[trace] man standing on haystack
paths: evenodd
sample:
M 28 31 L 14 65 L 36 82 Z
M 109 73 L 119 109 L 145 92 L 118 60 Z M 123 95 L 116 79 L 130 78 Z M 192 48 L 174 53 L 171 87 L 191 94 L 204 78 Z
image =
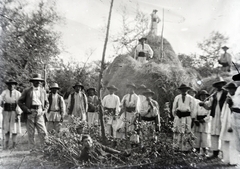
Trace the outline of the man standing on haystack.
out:
M 90 88 L 88 89 L 87 90 L 88 106 L 87 120 L 88 122 L 89 127 L 95 124 L 98 124 L 99 119 L 98 110 L 99 100 L 97 95 L 95 94 L 97 93 L 95 88 Z
M 17 102 L 21 95 L 21 93 L 15 89 L 15 87 L 18 83 L 12 79 L 11 79 L 6 82 L 8 89 L 4 90 L 0 96 L 0 102 L 3 106 L 2 117 L 3 115 L 2 124 L 3 134 L 5 134 L 5 144 L 4 149 L 8 149 L 9 148 L 9 144 L 10 134 L 12 134 L 12 148 L 15 148 L 16 146 L 16 142 L 17 134 L 20 134 L 21 132 L 20 118 L 19 118 L 22 111 L 18 105 Z
M 192 96 L 188 95 L 187 91 L 191 88 L 182 83 L 178 89 L 180 90 L 181 94 L 177 95 L 174 99 L 172 110 L 173 115 L 174 119 L 173 130 L 174 134 L 173 139 L 173 147 L 178 150 L 181 151 L 190 151 L 193 145 L 191 145 L 191 127 L 193 115 L 195 101 Z
M 81 119 L 81 121 L 86 121 L 87 119 L 86 115 L 88 108 L 88 103 L 86 95 L 83 92 L 84 87 L 81 82 L 77 82 L 73 87 L 75 91 L 75 92 L 69 95 L 68 100 L 68 107 L 67 105 L 68 115 L 70 115 Z
M 151 45 L 146 44 L 146 40 L 148 39 L 143 37 L 139 39 L 139 41 L 140 43 L 136 46 L 134 55 L 134 59 L 138 60 L 141 63 L 146 63 L 147 61 L 148 60 L 153 57 L 153 51 L 150 46 Z
M 230 49 L 226 46 L 224 46 L 221 48 L 225 51 L 224 52 L 220 57 L 218 61 L 220 65 L 221 64 L 222 65 L 222 69 L 223 71 L 227 71 L 229 72 L 231 71 L 232 57 L 228 52 L 227 54 L 227 50 Z
M 151 34 L 156 36 L 157 34 L 158 28 L 158 24 L 161 20 L 160 19 L 157 15 L 156 13 L 159 11 L 157 10 L 155 8 L 151 14 L 151 23 L 150 32 Z
M 119 96 L 115 95 L 115 92 L 119 89 L 113 85 L 107 87 L 109 94 L 104 97 L 102 101 L 102 105 L 104 108 L 104 115 L 106 119 L 105 121 L 106 129 L 106 133 L 107 133 L 115 138 L 116 136 L 116 130 L 115 126 L 117 125 L 117 115 L 119 114 L 120 108 L 120 100 Z
M 221 128 L 221 121 L 222 109 L 227 97 L 227 91 L 223 90 L 223 88 L 222 88 L 226 83 L 221 76 L 220 78 L 219 76 L 219 80 L 211 85 L 217 89 L 217 90 L 208 101 L 199 103 L 200 106 L 204 106 L 206 109 L 210 109 L 210 116 L 212 117 L 211 124 L 211 133 L 210 131 L 211 137 L 211 148 L 213 152 L 213 155 L 207 158 L 210 159 L 218 158 L 219 152 L 219 139 Z
M 140 106 L 140 101 L 138 96 L 135 92 L 136 88 L 135 84 L 131 83 L 126 85 L 128 94 L 125 95 L 122 99 L 121 103 L 122 113 L 120 117 L 120 120 L 117 127 L 118 131 L 119 132 L 120 132 L 122 136 L 119 137 L 125 138 L 124 133 L 127 134 L 124 132 L 133 132 L 135 127 L 134 125 L 134 121 L 136 118 L 137 113 L 139 112 Z M 135 135 L 136 137 L 131 137 L 131 140 L 135 142 L 137 142 L 139 141 L 134 139 L 136 139 L 137 135 Z
M 50 132 L 54 131 L 57 133 L 61 132 L 60 131 L 60 128 L 61 124 L 63 121 L 64 116 L 66 107 L 64 100 L 62 96 L 58 94 L 58 91 L 60 88 L 57 83 L 53 83 L 50 87 L 51 92 L 48 97 L 49 102 L 49 106 L 48 113 L 46 113 L 47 123 L 47 128 L 48 132 Z
M 40 87 L 41 83 L 45 81 L 41 78 L 41 74 L 34 74 L 32 79 L 31 77 L 30 82 L 32 82 L 33 86 L 25 89 L 22 93 L 21 97 L 19 98 L 18 103 L 23 112 L 27 114 L 27 125 L 28 139 L 30 151 L 31 152 L 37 151 L 34 141 L 35 129 L 36 127 L 41 143 L 40 141 L 41 146 L 42 146 L 47 138 L 47 132 L 45 124 L 44 115 L 47 111 L 49 107 L 49 104 L 46 92 L 42 87 Z M 42 150 L 41 148 L 40 151 Z

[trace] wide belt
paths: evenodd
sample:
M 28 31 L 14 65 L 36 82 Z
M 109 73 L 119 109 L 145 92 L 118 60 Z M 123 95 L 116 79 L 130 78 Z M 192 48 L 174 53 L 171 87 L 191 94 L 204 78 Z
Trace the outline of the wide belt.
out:
M 42 108 L 42 106 L 40 105 L 31 105 L 31 109 L 36 109 L 37 110 Z
M 155 18 L 152 19 L 153 22 L 157 22 L 157 19 Z
M 208 116 L 206 115 L 197 115 L 197 120 L 202 120 L 206 117 Z
M 134 112 L 136 109 L 136 107 L 126 107 L 125 111 L 126 109 L 126 112 Z
M 186 117 L 190 116 L 190 112 L 186 111 L 179 111 L 178 109 L 177 114 L 177 115 L 180 119 L 182 117 Z
M 115 115 L 116 113 L 116 108 L 110 108 L 104 107 L 105 110 L 107 110 L 107 114 L 110 115 Z
M 4 106 L 4 111 L 15 111 L 17 106 L 17 104 L 15 103 L 5 103 Z
M 232 112 L 239 113 L 240 113 L 240 108 L 231 108 Z
M 145 57 L 145 52 L 139 52 L 138 55 L 138 57 Z

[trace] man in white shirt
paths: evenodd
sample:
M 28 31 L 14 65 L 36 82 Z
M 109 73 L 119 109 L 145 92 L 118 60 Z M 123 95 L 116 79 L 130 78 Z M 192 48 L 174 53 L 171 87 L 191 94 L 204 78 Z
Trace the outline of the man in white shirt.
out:
M 53 83 L 50 88 L 51 92 L 48 97 L 49 103 L 49 108 L 47 114 L 46 112 L 47 122 L 47 128 L 48 132 L 50 132 L 54 131 L 57 133 L 61 132 L 60 131 L 60 128 L 61 124 L 63 121 L 64 114 L 65 112 L 65 108 L 66 108 L 64 100 L 62 96 L 58 94 L 58 91 L 60 88 L 57 83 Z
M 73 87 L 75 91 L 75 92 L 69 95 L 68 100 L 67 111 L 68 109 L 68 115 L 73 116 L 71 117 L 76 117 L 81 119 L 81 121 L 86 121 L 86 115 L 88 108 L 88 104 L 87 97 L 83 92 L 84 87 L 81 82 L 77 82 Z M 71 122 L 71 119 L 70 120 Z
M 49 105 L 46 92 L 43 88 L 40 87 L 40 84 L 45 81 L 41 78 L 41 74 L 34 74 L 32 79 L 31 77 L 30 82 L 32 82 L 33 86 L 25 89 L 22 93 L 21 97 L 19 98 L 18 103 L 20 107 L 27 116 L 27 124 L 28 140 L 29 144 L 30 152 L 34 152 L 37 151 L 35 144 L 34 138 L 35 134 L 35 127 L 38 131 L 38 133 L 40 140 L 40 142 L 41 146 L 42 146 L 47 138 L 47 132 L 44 119 L 44 115 L 48 109 Z M 40 146 L 40 151 L 42 150 Z
M 152 13 L 151 14 L 151 22 L 150 33 L 156 36 L 158 31 L 158 24 L 161 20 L 160 19 L 157 15 L 158 14 L 156 14 L 158 10 L 154 9 Z
M 17 84 L 17 82 L 11 79 L 10 80 L 6 82 L 8 89 L 4 90 L 0 96 L 0 102 L 3 107 L 2 116 L 3 114 L 2 125 L 3 133 L 5 137 L 5 144 L 4 149 L 8 149 L 9 148 L 9 144 L 10 134 L 12 134 L 12 148 L 15 148 L 16 146 L 16 142 L 17 134 L 20 134 L 21 132 L 20 115 L 22 111 L 18 105 L 17 102 L 21 95 L 21 93 L 15 89 L 15 87 Z
M 188 96 L 187 91 L 191 88 L 184 84 L 181 84 L 179 88 L 178 89 L 180 90 L 181 94 L 177 95 L 174 99 L 172 110 L 173 116 L 174 117 L 173 128 L 174 135 L 173 136 L 173 147 L 181 151 L 190 151 L 192 147 L 191 146 L 189 142 L 188 144 L 188 141 L 186 145 L 186 140 L 190 138 L 192 119 L 194 108 L 194 102 L 192 98 L 193 97 L 189 95 Z
M 138 60 L 141 63 L 146 63 L 148 59 L 152 58 L 153 56 L 153 51 L 150 46 L 151 45 L 146 44 L 146 42 L 147 38 L 143 38 L 139 39 L 139 41 L 140 43 L 136 46 L 134 55 L 134 59 Z
M 140 101 L 138 96 L 135 92 L 136 88 L 135 84 L 131 83 L 126 85 L 128 93 L 122 98 L 121 105 L 122 110 L 121 113 L 120 120 L 117 127 L 119 133 L 120 131 L 122 134 L 123 135 L 119 137 L 124 137 L 124 134 L 122 133 L 129 132 L 134 131 L 134 120 L 135 120 L 140 108 Z
M 227 54 L 227 50 L 230 49 L 226 46 L 223 46 L 222 48 L 224 51 L 224 53 L 220 56 L 218 61 L 220 65 L 221 64 L 222 65 L 222 69 L 223 71 L 227 71 L 230 72 L 231 70 L 232 61 L 232 57 L 228 52 Z
M 106 129 L 106 133 L 114 137 L 116 137 L 116 130 L 115 126 L 117 122 L 117 117 L 119 113 L 120 107 L 120 99 L 115 93 L 118 89 L 113 85 L 107 87 L 109 94 L 104 97 L 102 101 L 102 105 L 104 108 L 105 123 Z

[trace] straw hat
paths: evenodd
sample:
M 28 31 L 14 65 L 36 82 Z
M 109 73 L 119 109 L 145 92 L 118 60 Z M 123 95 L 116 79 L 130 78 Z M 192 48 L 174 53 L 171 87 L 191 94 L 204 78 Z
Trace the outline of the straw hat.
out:
M 50 87 L 50 89 L 60 89 L 59 85 L 57 83 L 53 83 Z
M 81 82 L 76 82 L 74 86 L 72 87 L 75 88 L 76 86 L 80 86 L 83 90 L 84 88 L 84 87 Z
M 112 89 L 116 91 L 119 89 L 115 86 L 113 85 L 107 87 L 108 90 Z
M 152 97 L 155 93 L 150 89 L 147 89 L 144 93 L 143 91 L 143 95 L 152 95 Z
M 136 89 L 137 88 L 135 84 L 131 83 L 129 84 L 127 84 L 126 87 L 128 87 Z
M 228 50 L 230 48 L 226 46 L 223 46 L 222 49 L 224 50 Z
M 181 84 L 178 88 L 179 90 L 186 89 L 191 89 L 191 88 L 184 84 Z
M 37 81 L 42 81 L 43 83 L 44 79 L 42 79 L 41 74 L 34 74 L 32 78 L 29 80 L 30 82 Z
M 199 96 L 204 95 L 209 96 L 209 94 L 206 90 L 202 90 L 199 92 Z
M 225 90 L 231 89 L 235 89 L 238 88 L 237 84 L 233 82 L 231 82 L 229 83 L 223 87 Z

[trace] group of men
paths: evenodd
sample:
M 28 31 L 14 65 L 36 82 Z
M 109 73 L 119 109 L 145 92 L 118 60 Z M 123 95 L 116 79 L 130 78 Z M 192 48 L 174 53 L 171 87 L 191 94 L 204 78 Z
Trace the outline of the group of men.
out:
M 186 152 L 191 150 L 192 147 L 195 147 L 196 151 L 202 155 L 207 157 L 207 159 L 218 159 L 220 150 L 222 150 L 223 162 L 227 164 L 235 164 L 239 161 L 240 145 L 239 115 L 240 111 L 240 89 L 234 81 L 227 84 L 228 83 L 221 78 L 212 85 L 215 89 L 215 92 L 210 96 L 206 90 L 202 90 L 197 93 L 191 88 L 183 84 L 178 88 L 182 93 L 175 97 L 173 104 L 172 111 L 174 118 L 174 123 L 173 128 L 174 136 L 173 145 L 175 149 Z M 208 147 L 212 151 L 212 155 L 207 154 Z M 191 139 L 196 137 L 192 143 Z M 234 157 L 230 156 L 234 154 Z
M 15 89 L 17 82 L 12 79 L 6 82 L 8 89 L 4 90 L 1 95 L 0 98 L 3 108 L 3 132 L 5 137 L 4 148 L 8 150 L 10 142 L 10 135 L 12 135 L 12 148 L 16 148 L 16 140 L 17 134 L 21 133 L 20 116 L 22 114 L 21 118 L 25 118 L 28 136 L 29 146 L 31 151 L 39 150 L 39 147 L 36 147 L 34 138 L 35 132 L 36 128 L 40 139 L 40 143 L 44 143 L 47 138 L 49 132 L 54 132 L 59 133 L 66 112 L 71 118 L 78 118 L 82 121 L 87 121 L 89 126 L 96 124 L 99 122 L 98 110 L 100 101 L 96 95 L 96 91 L 95 88 L 90 88 L 84 91 L 84 86 L 78 82 L 73 86 L 74 92 L 69 95 L 65 102 L 63 98 L 58 92 L 60 88 L 57 83 L 53 83 L 50 87 L 50 92 L 48 95 L 41 85 L 45 80 L 41 78 L 41 74 L 36 74 L 29 80 L 32 85 L 28 87 L 21 93 Z M 159 132 L 160 124 L 159 104 L 151 98 L 155 93 L 142 84 L 138 89 L 138 96 L 135 92 L 138 88 L 133 84 L 127 84 L 128 93 L 123 98 L 121 102 L 119 97 L 115 93 L 118 89 L 113 85 L 107 87 L 109 94 L 104 97 L 102 101 L 104 112 L 106 131 L 108 134 L 114 137 L 125 138 L 125 132 L 130 132 L 135 130 L 135 121 L 138 120 L 153 121 L 156 125 L 155 129 Z M 137 143 L 138 139 L 134 138 Z

